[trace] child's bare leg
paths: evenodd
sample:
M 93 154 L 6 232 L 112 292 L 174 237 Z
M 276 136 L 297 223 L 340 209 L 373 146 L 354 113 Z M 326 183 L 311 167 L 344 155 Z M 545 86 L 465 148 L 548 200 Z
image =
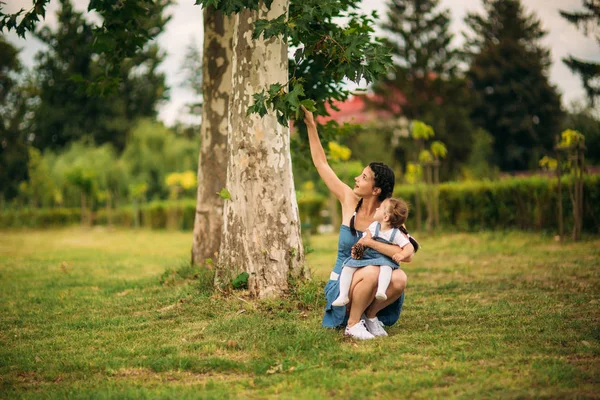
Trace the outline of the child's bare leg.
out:
M 386 292 L 390 283 L 392 275 L 392 267 L 385 265 L 381 265 L 379 274 L 377 291 L 375 297 L 378 300 L 387 300 Z
M 356 268 L 344 266 L 341 273 L 339 286 L 340 290 L 340 294 L 332 303 L 333 306 L 342 306 L 348 304 L 349 300 L 349 293 L 350 287 L 352 280 L 353 275 L 356 269 Z

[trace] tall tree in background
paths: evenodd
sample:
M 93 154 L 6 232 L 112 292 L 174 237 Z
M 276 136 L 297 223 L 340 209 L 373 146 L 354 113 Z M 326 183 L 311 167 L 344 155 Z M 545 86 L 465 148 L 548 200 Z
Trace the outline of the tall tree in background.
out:
M 155 117 L 157 103 L 166 97 L 165 76 L 156 70 L 163 57 L 155 44 L 144 45 L 142 50 L 130 57 L 119 60 L 118 81 L 116 91 L 103 97 L 82 89 L 81 82 L 95 82 L 102 78 L 109 61 L 103 54 L 97 54 L 94 45 L 102 41 L 95 33 L 93 24 L 87 21 L 82 14 L 74 10 L 70 0 L 60 0 L 61 8 L 58 13 L 58 28 L 54 31 L 45 26 L 35 34 L 49 48 L 37 55 L 37 65 L 39 92 L 39 100 L 34 112 L 32 131 L 35 135 L 33 143 L 38 148 L 61 148 L 73 141 L 86 138 L 98 144 L 111 143 L 119 150 L 123 149 L 129 130 L 137 117 Z M 169 1 L 154 2 L 152 16 L 144 21 L 148 33 L 145 40 L 149 41 L 163 30 L 168 19 L 161 16 Z
M 17 76 L 21 71 L 21 66 L 18 57 L 18 50 L 5 40 L 4 36 L 0 35 L 0 200 L 5 199 L 10 200 L 17 195 L 19 182 L 27 179 L 28 151 L 26 133 L 22 125 L 26 110 L 26 98 L 23 87 L 18 86 Z
M 451 19 L 449 9 L 439 9 L 440 0 L 391 0 L 388 4 L 388 21 L 381 26 L 387 32 L 385 41 L 392 50 L 395 67 L 394 72 L 375 86 L 375 91 L 384 98 L 379 105 L 388 109 L 398 115 L 403 115 L 410 119 L 421 119 L 433 127 L 438 138 L 447 144 L 449 152 L 448 161 L 452 170 L 468 158 L 470 137 L 472 130 L 468 116 L 469 110 L 468 96 L 464 79 L 458 76 L 459 53 L 450 46 L 453 36 L 450 30 Z
M 472 116 L 474 123 L 492 134 L 497 165 L 503 170 L 523 170 L 535 166 L 544 150 L 552 149 L 554 135 L 558 132 L 562 115 L 560 97 L 556 88 L 548 82 L 548 71 L 550 64 L 550 52 L 538 43 L 547 33 L 542 29 L 540 20 L 533 14 L 526 14 L 520 0 L 484 0 L 485 15 L 470 13 L 465 20 L 473 34 L 467 36 L 466 45 L 466 52 L 472 56 L 468 73 L 474 96 L 475 104 Z
M 585 36 L 592 35 L 600 45 L 600 0 L 582 0 L 584 11 L 575 11 L 571 12 L 560 10 L 560 15 L 578 28 L 583 30 Z M 589 103 L 592 107 L 595 105 L 597 97 L 600 96 L 600 63 L 596 63 L 576 58 L 570 55 L 562 60 L 569 68 L 574 73 L 580 75 Z
M 227 139 L 230 98 L 232 83 L 232 61 L 234 22 L 234 16 L 226 16 L 212 5 L 204 8 L 204 29 L 203 64 L 201 85 L 202 97 L 202 122 L 200 130 L 200 148 L 198 168 L 198 186 L 196 211 L 193 235 L 192 262 L 201 265 L 210 259 L 216 262 L 222 236 L 224 199 L 216 194 L 226 187 L 228 151 Z M 193 85 L 199 89 L 198 81 Z

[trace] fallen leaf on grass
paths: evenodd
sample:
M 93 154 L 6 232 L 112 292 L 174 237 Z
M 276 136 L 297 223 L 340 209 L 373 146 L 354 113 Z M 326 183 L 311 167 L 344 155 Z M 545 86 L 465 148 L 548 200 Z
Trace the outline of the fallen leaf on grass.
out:
M 162 312 L 171 310 L 178 306 L 178 304 L 176 303 L 162 308 L 157 310 L 157 311 Z
M 62 262 L 60 266 L 61 269 L 63 273 L 67 274 L 69 272 L 68 269 L 69 266 L 67 262 Z
M 274 366 L 265 372 L 267 372 L 267 374 L 274 374 L 280 372 L 282 372 L 283 368 L 282 369 L 282 364 L 278 364 Z

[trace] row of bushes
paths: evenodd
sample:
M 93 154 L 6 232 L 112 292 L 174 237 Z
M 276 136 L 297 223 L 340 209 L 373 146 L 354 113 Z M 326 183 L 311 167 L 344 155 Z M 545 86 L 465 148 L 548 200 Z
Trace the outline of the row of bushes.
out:
M 134 228 L 138 226 L 151 229 L 164 229 L 187 230 L 193 229 L 196 202 L 191 199 L 177 201 L 157 201 L 148 203 L 138 207 L 128 206 L 110 210 L 106 209 L 100 209 L 83 216 L 84 224 L 95 225 L 111 225 Z M 82 223 L 82 210 L 78 208 L 27 208 L 18 210 L 10 209 L 0 211 L 0 228 L 42 228 L 57 227 Z
M 554 231 L 558 230 L 557 207 L 558 192 L 556 180 L 536 177 L 487 182 L 447 183 L 439 185 L 439 213 L 440 223 L 444 228 L 462 231 L 475 231 L 485 229 L 518 229 Z M 89 224 L 108 225 L 110 219 L 113 225 L 127 227 L 139 226 L 154 229 L 168 229 L 189 230 L 193 228 L 195 213 L 195 200 L 150 202 L 139 207 L 129 206 L 110 211 L 103 209 L 94 212 L 89 219 Z M 0 210 L 0 228 L 30 227 L 45 228 L 79 223 L 81 219 L 81 209 L 54 208 L 43 209 Z M 584 216 L 583 231 L 600 234 L 600 175 L 585 177 L 584 186 Z M 313 229 L 322 219 L 321 212 L 327 205 L 327 197 L 313 193 L 299 193 L 298 202 L 301 218 L 305 228 L 310 225 Z M 573 225 L 572 206 L 568 190 L 569 180 L 564 180 L 563 191 L 563 212 L 566 230 Z M 404 185 L 396 188 L 395 196 L 403 198 L 414 205 L 416 201 L 417 187 Z M 422 199 L 431 198 L 422 184 L 419 189 Z M 409 229 L 416 226 L 414 209 L 409 218 Z M 427 215 L 427 207 L 422 205 L 423 220 Z
M 461 231 L 472 231 L 498 229 L 515 229 L 545 231 L 558 231 L 558 197 L 557 180 L 543 177 L 505 179 L 498 181 L 485 181 L 439 184 L 439 217 L 440 225 L 447 229 L 453 229 Z M 600 175 L 589 175 L 584 178 L 584 201 L 583 230 L 592 233 L 600 233 Z M 562 181 L 562 203 L 565 232 L 573 226 L 573 208 L 568 188 L 573 185 L 570 179 L 566 178 Z M 404 185 L 396 188 L 394 195 L 403 198 L 413 205 L 416 204 L 417 187 Z M 431 197 L 424 185 L 420 185 L 421 203 Z M 409 225 L 416 226 L 414 209 L 409 217 Z M 427 206 L 421 206 L 424 221 L 427 217 Z

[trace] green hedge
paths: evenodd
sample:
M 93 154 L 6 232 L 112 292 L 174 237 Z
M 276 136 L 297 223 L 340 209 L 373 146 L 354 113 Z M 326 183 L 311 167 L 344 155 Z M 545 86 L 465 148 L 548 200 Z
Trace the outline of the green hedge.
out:
M 498 229 L 510 229 L 558 231 L 558 193 L 556 180 L 542 177 L 504 179 L 499 181 L 487 181 L 439 184 L 439 213 L 440 223 L 444 228 L 462 231 L 472 231 Z M 584 217 L 583 230 L 592 233 L 600 233 L 600 175 L 585 176 L 584 185 Z M 564 179 L 562 191 L 563 219 L 566 233 L 573 227 L 573 211 L 568 188 L 571 183 L 569 179 Z M 397 186 L 394 195 L 403 198 L 414 205 L 416 189 L 414 185 Z M 427 217 L 427 208 L 422 199 L 430 197 L 426 194 L 424 185 L 421 185 L 421 207 L 423 223 Z M 416 226 L 414 206 L 408 220 L 409 227 Z
M 546 231 L 557 231 L 557 185 L 556 180 L 539 177 L 506 179 L 492 182 L 447 183 L 439 185 L 440 223 L 445 230 L 472 231 L 498 229 L 516 229 Z M 163 201 L 145 204 L 136 210 L 131 205 L 111 211 L 113 226 L 134 227 L 136 219 L 142 227 L 154 229 L 168 229 L 189 230 L 193 229 L 195 214 L 195 200 Z M 55 208 L 51 209 L 0 210 L 0 228 L 19 228 L 24 227 L 39 228 L 54 227 L 80 223 L 80 209 Z M 600 174 L 585 177 L 584 186 L 584 216 L 583 231 L 600 234 Z M 317 193 L 299 193 L 297 197 L 303 229 L 313 232 L 322 221 L 321 210 L 327 206 L 327 198 Z M 568 190 L 569 181 L 565 178 L 563 188 L 563 210 L 565 233 L 569 233 L 573 225 L 572 207 Z M 395 196 L 403 198 L 415 205 L 415 185 L 401 185 L 396 187 Z M 94 212 L 93 224 L 108 225 L 108 214 L 104 208 Z M 414 208 L 408 220 L 409 228 L 416 228 Z M 423 223 L 427 215 L 427 208 L 422 205 Z M 423 192 L 422 199 L 426 197 Z
M 195 214 L 195 200 L 188 199 L 179 201 L 170 201 L 152 202 L 137 208 L 130 206 L 110 210 L 110 218 L 114 226 L 136 227 L 136 213 L 138 222 L 143 228 L 158 229 L 168 229 L 189 230 L 193 229 Z M 77 208 L 55 208 L 53 209 L 35 209 L 5 210 L 0 211 L 0 228 L 21 228 L 25 227 L 36 228 L 43 228 L 63 226 L 81 223 L 81 210 Z M 93 225 L 109 225 L 109 211 L 105 209 L 99 209 L 93 213 Z
M 302 225 L 302 230 L 312 233 L 316 233 L 318 227 L 322 222 L 323 218 L 320 212 L 327 206 L 327 197 L 314 191 L 306 191 L 308 192 L 297 191 L 296 194 L 300 217 Z
M 17 210 L 9 209 L 0 211 L 0 228 L 42 228 L 63 226 L 80 223 L 81 215 L 80 209 L 70 208 L 57 208 L 49 209 L 45 208 L 39 209 L 32 209 L 26 208 Z

